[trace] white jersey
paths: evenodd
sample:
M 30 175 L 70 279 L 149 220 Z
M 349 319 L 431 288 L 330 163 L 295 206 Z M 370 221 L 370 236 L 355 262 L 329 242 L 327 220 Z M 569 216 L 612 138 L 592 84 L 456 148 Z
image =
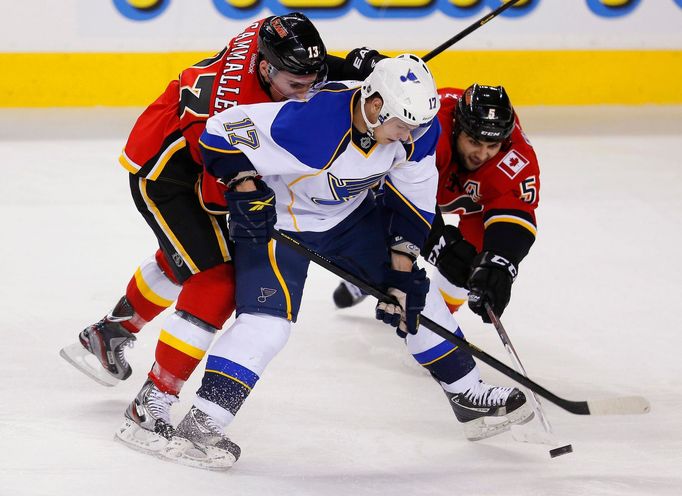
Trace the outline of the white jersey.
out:
M 200 141 L 207 169 L 217 177 L 233 176 L 245 168 L 244 164 L 249 162 L 276 194 L 277 228 L 289 231 L 325 231 L 335 226 L 353 212 L 363 201 L 372 187 L 383 181 L 385 190 L 400 199 L 402 215 L 428 231 L 435 211 L 438 174 L 435 164 L 435 147 L 439 132 L 437 123 L 415 144 L 405 145 L 399 142 L 379 146 L 366 135 L 359 135 L 352 125 L 353 105 L 359 95 L 359 90 L 335 83 L 325 87 L 307 102 L 295 101 L 236 106 L 209 118 Z

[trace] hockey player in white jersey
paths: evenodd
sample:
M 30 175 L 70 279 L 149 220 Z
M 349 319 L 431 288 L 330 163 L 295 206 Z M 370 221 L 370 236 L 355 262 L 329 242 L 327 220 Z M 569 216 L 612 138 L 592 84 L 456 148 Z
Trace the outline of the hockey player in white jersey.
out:
M 230 235 L 235 244 L 237 319 L 211 348 L 204 376 L 193 405 L 161 454 L 185 464 L 214 469 L 229 468 L 238 458 L 241 450 L 224 433 L 271 359 L 284 347 L 299 309 L 309 261 L 285 245 L 271 239 L 272 230 L 276 227 L 359 277 L 385 288 L 401 305 L 378 303 L 377 318 L 396 327 L 406 339 L 407 349 L 451 395 L 470 393 L 491 402 L 513 422 L 529 418 L 524 396 L 518 389 L 493 387 L 481 383 L 473 359 L 417 323 L 420 312 L 461 334 L 439 294 L 427 297 L 429 282 L 424 271 L 414 263 L 428 234 L 435 214 L 437 179 L 435 150 L 440 128 L 435 116 L 440 106 L 432 76 L 423 61 L 412 54 L 379 61 L 374 72 L 359 86 L 329 84 L 308 102 L 296 101 L 235 107 L 210 118 L 200 140 L 206 169 L 227 184 Z M 378 201 L 371 188 L 381 181 L 385 192 Z M 480 417 L 482 408 L 473 405 L 474 417 Z

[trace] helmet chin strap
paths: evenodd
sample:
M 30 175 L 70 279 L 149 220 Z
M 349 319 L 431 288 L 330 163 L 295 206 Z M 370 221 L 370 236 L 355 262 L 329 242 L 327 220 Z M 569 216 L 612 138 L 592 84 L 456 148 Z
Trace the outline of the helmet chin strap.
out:
M 365 111 L 365 105 L 366 99 L 363 97 L 361 97 L 361 113 L 364 122 L 367 128 L 367 133 L 370 138 L 374 139 L 374 130 L 381 125 L 378 119 L 376 123 L 371 123 L 368 118 Z

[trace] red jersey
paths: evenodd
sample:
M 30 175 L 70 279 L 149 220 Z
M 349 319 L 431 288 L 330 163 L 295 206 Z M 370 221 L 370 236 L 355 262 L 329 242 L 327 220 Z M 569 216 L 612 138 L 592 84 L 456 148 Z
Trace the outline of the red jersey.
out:
M 239 104 L 249 104 L 272 101 L 269 95 L 261 86 L 258 74 L 258 32 L 265 19 L 250 24 L 244 31 L 233 38 L 221 52 L 182 71 L 177 80 L 172 81 L 161 96 L 142 113 L 132 130 L 119 161 L 131 173 L 150 180 L 166 177 L 172 178 L 178 176 L 171 170 L 166 170 L 167 163 L 172 162 L 172 167 L 183 167 L 188 172 L 198 175 L 202 172 L 202 159 L 198 141 L 205 128 L 207 119 L 216 113 Z M 216 204 L 217 209 L 225 208 L 224 187 L 204 172 L 199 191 L 208 204 Z
M 438 204 L 442 213 L 455 213 L 460 215 L 459 227 L 464 237 L 479 250 L 489 250 L 507 255 L 518 262 L 525 256 L 536 235 L 536 225 L 535 210 L 539 201 L 540 178 L 537 157 L 516 116 L 514 130 L 499 152 L 475 171 L 471 172 L 458 165 L 459 158 L 454 148 L 453 131 L 456 105 L 464 90 L 449 88 L 439 89 L 441 104 L 438 116 L 442 131 L 437 147 L 436 161 L 439 172 Z

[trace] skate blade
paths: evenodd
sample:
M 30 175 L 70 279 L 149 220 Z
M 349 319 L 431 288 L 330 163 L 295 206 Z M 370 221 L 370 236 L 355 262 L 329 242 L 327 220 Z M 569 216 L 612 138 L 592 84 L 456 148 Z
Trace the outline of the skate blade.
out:
M 515 441 L 525 443 L 546 445 L 554 447 L 559 446 L 559 443 L 552 433 L 541 431 L 536 428 L 532 428 L 527 425 L 512 425 L 511 430 L 512 436 Z
M 233 455 L 221 449 L 211 446 L 196 445 L 187 439 L 177 437 L 173 437 L 164 449 L 161 450 L 160 455 L 169 461 L 196 468 L 217 471 L 221 471 L 228 470 L 235 463 L 236 459 Z
M 495 436 L 510 430 L 513 425 L 518 425 L 527 423 L 534 417 L 534 413 L 531 407 L 526 403 L 512 412 L 502 417 L 482 417 L 468 422 L 464 424 L 465 437 L 470 441 L 477 441 Z M 490 423 L 486 422 L 487 419 Z
M 148 430 L 141 427 L 136 423 L 126 417 L 124 421 L 115 433 L 114 439 L 132 449 L 150 454 L 157 454 L 168 445 L 169 441 L 159 434 Z
M 105 386 L 110 387 L 116 386 L 120 381 L 103 368 L 95 356 L 93 355 L 78 342 L 61 349 L 59 353 L 61 357 L 73 366 L 78 370 L 98 383 Z M 95 361 L 97 365 L 91 364 L 89 360 Z

